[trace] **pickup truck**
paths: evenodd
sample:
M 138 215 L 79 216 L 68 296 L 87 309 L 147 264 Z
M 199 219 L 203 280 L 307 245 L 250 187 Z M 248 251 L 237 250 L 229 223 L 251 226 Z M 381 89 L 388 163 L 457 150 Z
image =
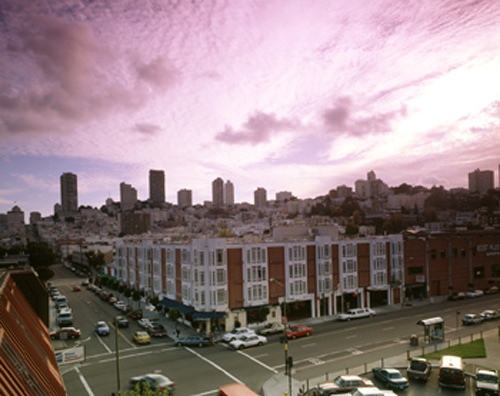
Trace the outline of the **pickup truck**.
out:
M 407 370 L 407 377 L 410 379 L 415 379 L 425 381 L 427 381 L 431 373 L 431 366 L 430 362 L 426 359 L 422 358 L 412 358 L 409 363 Z
M 474 386 L 476 395 L 499 395 L 499 378 L 497 370 L 489 370 L 478 368 L 476 371 L 474 379 L 475 379 L 475 384 Z

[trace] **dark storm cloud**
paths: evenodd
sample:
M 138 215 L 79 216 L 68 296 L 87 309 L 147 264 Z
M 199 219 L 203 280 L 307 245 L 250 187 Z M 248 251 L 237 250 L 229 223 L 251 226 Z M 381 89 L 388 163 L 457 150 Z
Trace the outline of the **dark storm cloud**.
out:
M 243 126 L 241 130 L 237 131 L 227 125 L 225 130 L 217 134 L 216 139 L 222 142 L 232 144 L 250 144 L 254 145 L 270 141 L 273 136 L 288 130 L 297 129 L 298 126 L 296 122 L 286 119 L 278 119 L 275 114 L 269 114 L 262 112 L 257 112 L 251 116 Z
M 392 131 L 391 121 L 406 114 L 406 110 L 404 107 L 400 110 L 392 112 L 371 115 L 369 116 L 356 116 L 352 100 L 348 97 L 341 97 L 336 101 L 334 106 L 325 110 L 322 115 L 327 131 L 331 133 L 344 134 L 357 137 L 374 134 L 388 133 Z

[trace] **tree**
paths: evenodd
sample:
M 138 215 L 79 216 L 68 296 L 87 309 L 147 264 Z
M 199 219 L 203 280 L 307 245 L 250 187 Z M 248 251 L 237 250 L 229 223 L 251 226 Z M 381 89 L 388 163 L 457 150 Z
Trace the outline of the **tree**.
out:
M 176 322 L 182 315 L 178 308 L 171 308 L 168 312 L 168 318 L 173 321 Z
M 29 256 L 29 262 L 32 267 L 36 269 L 40 267 L 48 267 L 56 262 L 56 255 L 46 243 L 36 242 L 29 242 L 27 246 L 27 252 Z
M 89 267 L 93 270 L 94 270 L 98 273 L 100 273 L 105 263 L 104 255 L 101 251 L 97 251 L 97 253 L 93 250 L 92 250 L 85 253 Z
M 359 227 L 354 224 L 355 223 L 350 222 L 348 223 L 347 224 L 345 230 L 345 234 L 351 236 L 357 235 L 359 231 Z

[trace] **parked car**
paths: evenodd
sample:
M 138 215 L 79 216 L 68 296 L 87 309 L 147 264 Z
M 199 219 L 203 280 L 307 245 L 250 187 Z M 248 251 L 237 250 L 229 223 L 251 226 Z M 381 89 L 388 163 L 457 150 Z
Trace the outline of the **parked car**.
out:
M 397 394 L 392 391 L 388 390 L 383 390 L 379 389 L 376 387 L 362 387 L 352 391 L 345 395 L 356 396 L 396 396 Z
M 200 347 L 213 345 L 213 339 L 209 337 L 197 336 L 188 336 L 188 337 L 181 339 L 177 340 L 176 343 L 177 346 L 196 346 Z
M 328 381 L 318 384 L 315 390 L 314 394 L 321 396 L 326 396 L 338 394 L 344 394 L 355 390 L 360 387 L 374 387 L 373 382 L 365 378 L 361 377 L 357 375 L 341 375 L 336 377 L 333 381 Z
M 424 381 L 427 381 L 431 373 L 432 368 L 431 364 L 427 359 L 421 358 L 417 358 L 415 357 L 410 360 L 407 370 L 407 375 L 408 379 L 416 379 Z
M 245 335 L 239 338 L 230 342 L 229 346 L 236 350 L 239 350 L 250 347 L 263 345 L 267 343 L 267 338 L 263 336 L 255 334 Z
M 175 389 L 175 383 L 167 377 L 163 375 L 154 373 L 143 375 L 130 378 L 130 384 L 133 390 L 138 390 L 140 394 L 142 394 L 143 384 L 148 383 L 149 385 L 149 389 L 155 392 L 159 392 L 168 391 L 169 396 Z
M 465 293 L 467 298 L 476 298 L 484 295 L 484 292 L 481 290 L 476 290 L 472 291 L 468 291 Z
M 108 299 L 108 301 L 110 304 L 114 304 L 119 300 L 116 297 L 112 296 Z
M 291 326 L 286 332 L 286 337 L 289 339 L 295 339 L 299 337 L 308 336 L 309 336 L 314 333 L 313 332 L 313 328 L 309 326 L 303 325 L 298 325 L 294 326 Z
M 84 280 L 81 282 L 81 286 L 87 287 L 89 285 L 89 281 L 88 280 Z
M 74 328 L 76 327 L 64 327 L 57 330 L 55 331 L 50 333 L 50 337 L 52 340 L 67 339 L 72 339 L 79 338 L 81 334 L 81 330 Z
M 66 308 L 62 308 L 59 310 L 59 314 L 72 314 L 72 309 L 68 307 L 64 307 Z
M 394 368 L 382 367 L 377 367 L 372 369 L 372 372 L 375 378 L 379 380 L 385 385 L 389 387 L 394 390 L 402 390 L 408 388 L 409 384 L 408 380 L 400 373 L 398 369 Z
M 152 323 L 149 319 L 145 318 L 141 318 L 143 319 L 138 320 L 137 324 L 144 329 L 148 330 L 147 329 L 152 326 Z
M 263 328 L 258 331 L 262 335 L 269 335 L 279 333 L 283 333 L 285 327 L 284 324 L 280 323 L 268 323 L 270 324 L 266 324 Z
M 129 325 L 129 321 L 123 316 L 118 316 L 115 318 L 116 324 L 117 322 L 118 327 L 125 328 L 127 328 Z
M 338 320 L 343 321 L 348 321 L 352 319 L 354 319 L 366 317 L 371 317 L 375 315 L 375 311 L 373 309 L 367 308 L 356 308 L 352 309 L 349 309 L 346 313 L 342 313 L 338 315 Z
M 143 331 L 138 331 L 133 333 L 133 340 L 139 344 L 147 344 L 151 343 L 151 339 L 149 334 L 147 332 Z
M 167 336 L 167 330 L 162 324 L 158 323 L 153 323 L 148 329 L 147 327 L 147 331 L 151 336 L 156 337 L 163 337 Z
M 143 314 L 141 309 L 137 309 L 137 310 L 129 312 L 127 316 L 135 320 L 139 320 L 143 318 Z
M 497 294 L 499 292 L 499 288 L 496 286 L 493 286 L 489 287 L 489 288 L 485 290 L 485 294 Z
M 479 316 L 480 316 L 484 319 L 482 320 L 492 320 L 499 319 L 500 317 L 500 311 L 494 311 L 491 309 L 487 309 L 487 310 L 480 313 Z
M 102 336 L 109 335 L 110 333 L 110 329 L 108 325 L 105 321 L 98 321 L 95 325 L 95 331 L 97 335 Z
M 57 309 L 59 313 L 64 313 L 64 312 L 68 313 L 68 309 L 70 313 L 71 311 L 67 302 L 64 302 L 57 305 Z
M 245 335 L 254 334 L 256 333 L 252 330 L 248 328 L 244 327 L 239 327 L 241 328 L 237 328 L 230 332 L 225 334 L 224 335 L 222 339 L 225 342 L 230 342 L 234 340 L 238 339 Z
M 114 303 L 114 307 L 117 309 L 122 310 L 126 307 L 126 304 L 122 301 L 116 301 L 118 302 Z
M 74 291 L 72 292 L 77 292 L 81 291 L 81 287 L 77 286 L 74 286 L 72 290 Z
M 450 301 L 454 301 L 465 300 L 466 298 L 466 296 L 464 292 L 457 292 L 459 293 L 454 293 L 449 296 L 448 299 Z
M 473 314 L 467 314 L 463 316 L 462 321 L 463 325 L 468 325 L 479 324 L 483 322 L 483 318 L 479 315 Z
M 56 319 L 57 324 L 61 327 L 71 326 L 73 323 L 73 318 L 71 313 L 59 313 Z
M 474 380 L 474 386 L 475 394 L 478 395 L 498 396 L 500 394 L 499 387 L 499 378 L 498 371 L 494 370 L 489 370 L 478 368 L 475 373 Z

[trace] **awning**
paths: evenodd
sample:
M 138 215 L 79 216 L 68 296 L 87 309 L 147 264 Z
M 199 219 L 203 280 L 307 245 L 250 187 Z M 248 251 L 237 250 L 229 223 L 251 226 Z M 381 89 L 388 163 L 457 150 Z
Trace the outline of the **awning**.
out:
M 426 320 L 421 320 L 417 322 L 417 325 L 421 325 L 426 326 L 433 325 L 437 324 L 444 323 L 444 320 L 440 317 L 433 317 L 435 318 L 424 319 Z
M 191 317 L 195 320 L 203 320 L 218 319 L 223 318 L 227 315 L 223 312 L 195 312 Z
M 170 309 L 175 308 L 179 310 L 183 315 L 187 315 L 195 310 L 194 308 L 186 305 L 174 300 L 165 297 L 158 303 L 161 305 L 166 308 Z

